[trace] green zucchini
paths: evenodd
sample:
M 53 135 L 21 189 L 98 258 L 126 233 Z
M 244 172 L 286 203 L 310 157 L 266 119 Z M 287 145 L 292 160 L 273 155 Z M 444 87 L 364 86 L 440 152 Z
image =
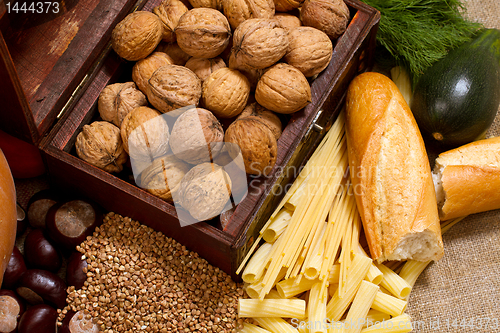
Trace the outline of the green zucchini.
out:
M 491 125 L 495 117 L 500 104 L 500 30 L 494 29 L 484 29 L 470 41 L 453 50 L 427 70 L 420 78 L 415 87 L 411 107 L 414 116 L 424 137 L 447 146 L 459 146 L 472 141 L 483 135 Z

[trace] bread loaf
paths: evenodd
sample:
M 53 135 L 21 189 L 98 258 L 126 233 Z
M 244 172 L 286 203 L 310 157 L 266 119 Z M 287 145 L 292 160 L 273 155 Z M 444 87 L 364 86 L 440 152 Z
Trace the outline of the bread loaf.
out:
M 363 223 L 372 258 L 377 261 L 414 259 L 420 261 L 437 260 L 443 256 L 443 246 L 437 204 L 430 167 L 424 143 L 410 109 L 395 84 L 386 76 L 376 73 L 365 73 L 356 77 L 348 88 L 346 104 L 346 130 L 350 170 L 357 204 Z
M 495 209 L 500 209 L 500 136 L 488 139 L 477 141 L 440 154 L 436 160 L 433 172 L 433 176 L 438 202 L 439 212 L 441 221 Z
M 14 182 L 11 173 L 9 166 L 1 149 L 0 152 L 0 287 L 3 280 L 3 275 L 10 259 L 15 242 L 17 223 L 16 195 Z

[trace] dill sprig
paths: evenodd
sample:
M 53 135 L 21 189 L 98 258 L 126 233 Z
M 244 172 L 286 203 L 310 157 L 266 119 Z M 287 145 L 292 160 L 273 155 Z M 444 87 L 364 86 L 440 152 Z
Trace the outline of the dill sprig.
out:
M 434 63 L 445 56 L 450 50 L 471 39 L 476 32 L 483 27 L 480 23 L 470 21 L 464 18 L 465 6 L 458 0 L 362 0 L 367 4 L 379 10 L 381 14 L 377 36 L 378 43 L 382 46 L 393 56 L 396 63 L 405 67 L 410 74 L 414 86 L 420 76 Z

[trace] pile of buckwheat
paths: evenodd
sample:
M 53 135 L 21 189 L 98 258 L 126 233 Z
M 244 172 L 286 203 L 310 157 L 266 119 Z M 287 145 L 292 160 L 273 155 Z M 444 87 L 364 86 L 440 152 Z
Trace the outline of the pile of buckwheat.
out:
M 114 213 L 108 213 L 105 217 L 102 225 L 76 249 L 87 259 L 87 281 L 82 289 L 68 288 L 67 306 L 59 314 L 58 323 L 61 323 L 68 311 L 83 311 L 92 316 L 102 332 L 106 333 L 129 332 L 232 332 L 242 323 L 237 319 L 237 310 L 238 298 L 243 296 L 243 290 L 225 273 L 172 239 L 159 232 L 130 219 Z

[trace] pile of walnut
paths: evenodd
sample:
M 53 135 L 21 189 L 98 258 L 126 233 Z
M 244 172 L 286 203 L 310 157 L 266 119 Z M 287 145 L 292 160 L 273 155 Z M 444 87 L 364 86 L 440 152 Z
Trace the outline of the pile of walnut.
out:
M 289 114 L 302 110 L 311 100 L 310 81 L 329 65 L 333 51 L 332 40 L 337 39 L 346 29 L 350 14 L 344 0 L 201 0 L 165 0 L 151 12 L 138 11 L 128 15 L 112 31 L 112 47 L 121 58 L 135 62 L 131 75 L 133 82 L 117 83 L 107 86 L 99 96 L 98 109 L 102 120 L 84 126 L 76 141 L 76 150 L 79 157 L 96 166 L 110 172 L 120 172 L 129 155 L 134 153 L 134 161 L 142 172 L 138 184 L 155 195 L 172 203 L 174 193 L 180 203 L 196 219 L 209 219 L 219 214 L 228 202 L 234 183 L 216 161 L 229 161 L 241 153 L 245 173 L 257 176 L 268 175 L 276 162 L 277 142 L 282 130 L 280 118 L 274 113 Z M 162 115 L 188 106 L 194 106 L 169 124 Z M 196 207 L 207 206 L 203 212 L 196 211 Z M 229 125 L 225 131 L 219 120 Z

